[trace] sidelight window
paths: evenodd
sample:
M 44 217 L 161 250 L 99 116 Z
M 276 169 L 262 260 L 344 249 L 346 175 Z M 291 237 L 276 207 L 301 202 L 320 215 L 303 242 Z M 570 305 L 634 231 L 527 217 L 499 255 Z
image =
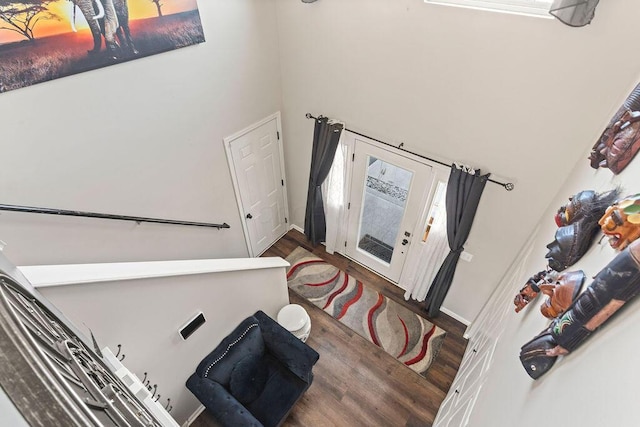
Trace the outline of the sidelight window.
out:
M 445 202 L 447 183 L 439 180 L 429 211 L 422 238 L 422 242 L 426 242 L 432 228 L 440 226 L 446 228 L 446 206 Z

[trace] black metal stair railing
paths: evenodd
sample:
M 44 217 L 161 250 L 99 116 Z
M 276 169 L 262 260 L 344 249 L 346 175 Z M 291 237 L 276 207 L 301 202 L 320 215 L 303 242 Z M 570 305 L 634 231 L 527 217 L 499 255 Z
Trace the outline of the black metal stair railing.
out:
M 0 204 L 0 211 L 24 212 L 28 213 L 45 214 L 65 216 L 83 217 L 115 220 L 132 221 L 139 223 L 145 222 L 152 223 L 191 226 L 226 229 L 231 227 L 226 223 L 219 224 L 187 221 L 170 220 L 166 219 L 142 217 L 98 213 L 58 209 L 35 207 Z

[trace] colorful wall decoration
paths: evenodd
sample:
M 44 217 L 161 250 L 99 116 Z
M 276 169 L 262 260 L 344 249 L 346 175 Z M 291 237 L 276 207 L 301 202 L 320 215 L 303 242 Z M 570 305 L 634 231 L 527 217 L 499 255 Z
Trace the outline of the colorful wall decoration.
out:
M 580 221 L 592 222 L 598 217 L 596 228 L 609 238 L 609 245 L 620 253 L 596 276 L 586 291 L 579 293 L 587 275 L 582 270 L 565 273 L 558 273 L 572 263 L 554 262 L 560 266 L 554 268 L 550 259 L 548 269 L 531 277 L 515 297 L 516 312 L 520 311 L 541 292 L 549 297 L 541 306 L 541 313 L 553 322 L 538 335 L 521 347 L 520 358 L 522 365 L 531 378 L 538 379 L 552 368 L 558 357 L 566 355 L 579 347 L 594 332 L 625 304 L 640 293 L 640 213 L 640 194 L 635 194 L 616 201 L 619 192 L 618 188 L 605 193 L 599 193 L 589 190 L 583 191 L 570 198 L 570 202 L 558 210 L 555 219 L 560 229 Z M 572 237 L 570 244 L 580 241 L 575 229 Z M 578 259 L 585 253 L 574 253 Z M 574 249 L 566 249 L 573 255 Z M 565 254 L 558 259 L 566 259 Z
M 616 176 L 625 169 L 640 149 L 640 83 L 634 89 L 616 113 L 598 140 L 593 147 L 590 156 L 590 161 L 591 167 L 595 169 L 602 168 L 609 168 Z
M 196 0 L 0 0 L 0 93 L 63 77 L 203 42 L 205 39 Z

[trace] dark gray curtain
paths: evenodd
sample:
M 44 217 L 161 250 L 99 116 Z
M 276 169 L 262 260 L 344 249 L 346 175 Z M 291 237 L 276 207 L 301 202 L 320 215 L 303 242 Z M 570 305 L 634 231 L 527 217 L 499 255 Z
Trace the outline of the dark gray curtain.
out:
M 331 168 L 342 130 L 344 126 L 341 124 L 329 124 L 328 119 L 321 116 L 315 120 L 314 136 L 313 141 L 312 156 L 308 189 L 304 231 L 307 238 L 315 245 L 325 240 L 326 226 L 321 187 Z
M 485 186 L 490 174 L 480 176 L 480 170 L 476 170 L 474 174 L 469 173 L 452 164 L 447 187 L 446 200 L 447 222 L 447 231 L 448 243 L 451 251 L 445 259 L 432 283 L 426 298 L 426 309 L 430 317 L 436 317 L 451 285 L 460 256 L 464 249 L 463 245 L 467 239 Z
M 578 27 L 584 26 L 590 23 L 594 16 L 596 7 L 600 0 L 555 0 L 550 8 L 550 13 L 562 22 L 569 26 Z

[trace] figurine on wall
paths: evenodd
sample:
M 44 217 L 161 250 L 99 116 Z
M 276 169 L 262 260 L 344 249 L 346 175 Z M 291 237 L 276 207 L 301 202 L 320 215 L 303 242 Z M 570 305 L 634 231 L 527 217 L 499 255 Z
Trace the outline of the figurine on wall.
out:
M 615 203 L 609 207 L 599 221 L 602 232 L 609 237 L 609 243 L 611 247 L 617 250 L 623 250 L 632 242 L 640 237 L 640 193 L 628 197 Z
M 583 271 L 577 271 L 565 273 L 559 273 L 551 269 L 538 272 L 530 278 L 519 292 L 514 299 L 515 312 L 518 313 L 542 292 L 549 297 L 540 306 L 541 313 L 546 317 L 552 319 L 563 313 L 577 297 L 586 277 Z
M 574 264 L 585 254 L 591 245 L 597 233 L 598 228 L 581 222 L 559 228 L 556 232 L 554 241 L 550 243 L 546 246 L 549 250 L 545 256 L 547 260 L 549 267 L 557 271 L 562 271 Z
M 544 283 L 539 285 L 540 292 L 548 296 L 547 300 L 540 306 L 541 314 L 549 319 L 553 319 L 565 312 L 572 303 L 578 297 L 581 288 L 586 279 L 585 273 L 581 270 L 561 274 L 553 283 Z
M 591 190 L 586 190 L 578 193 L 570 198 L 568 203 L 560 208 L 555 216 L 555 220 L 559 227 L 555 235 L 555 240 L 547 245 L 549 251 L 545 256 L 548 261 L 549 267 L 559 272 L 576 263 L 588 250 L 598 232 L 598 220 L 605 212 L 607 208 L 618 196 L 619 190 L 615 189 L 604 193 L 597 193 Z
M 621 107 L 616 113 L 592 149 L 589 159 L 592 168 L 597 169 L 601 167 L 608 168 L 616 175 L 620 173 L 630 162 L 637 153 L 640 148 L 640 83 L 632 92 Z
M 545 280 L 553 280 L 546 277 L 552 274 L 557 275 L 556 271 L 550 270 L 542 270 L 529 278 L 525 284 L 525 285 L 514 298 L 515 312 L 518 313 L 534 299 L 538 296 L 540 289 L 538 284 L 545 282 Z
M 565 355 L 575 350 L 599 327 L 625 304 L 640 292 L 640 240 L 636 240 L 614 258 L 594 279 L 590 286 L 578 297 L 564 314 L 554 319 L 549 327 L 521 348 L 520 359 L 525 370 L 531 378 L 537 379 L 549 371 L 554 364 L 558 356 Z
M 557 212 L 554 219 L 558 227 L 566 226 L 585 219 L 591 222 L 600 217 L 605 212 L 607 208 L 619 195 L 619 190 L 613 190 L 603 193 L 597 193 L 592 190 L 584 190 L 570 197 L 568 203 L 560 207 Z

